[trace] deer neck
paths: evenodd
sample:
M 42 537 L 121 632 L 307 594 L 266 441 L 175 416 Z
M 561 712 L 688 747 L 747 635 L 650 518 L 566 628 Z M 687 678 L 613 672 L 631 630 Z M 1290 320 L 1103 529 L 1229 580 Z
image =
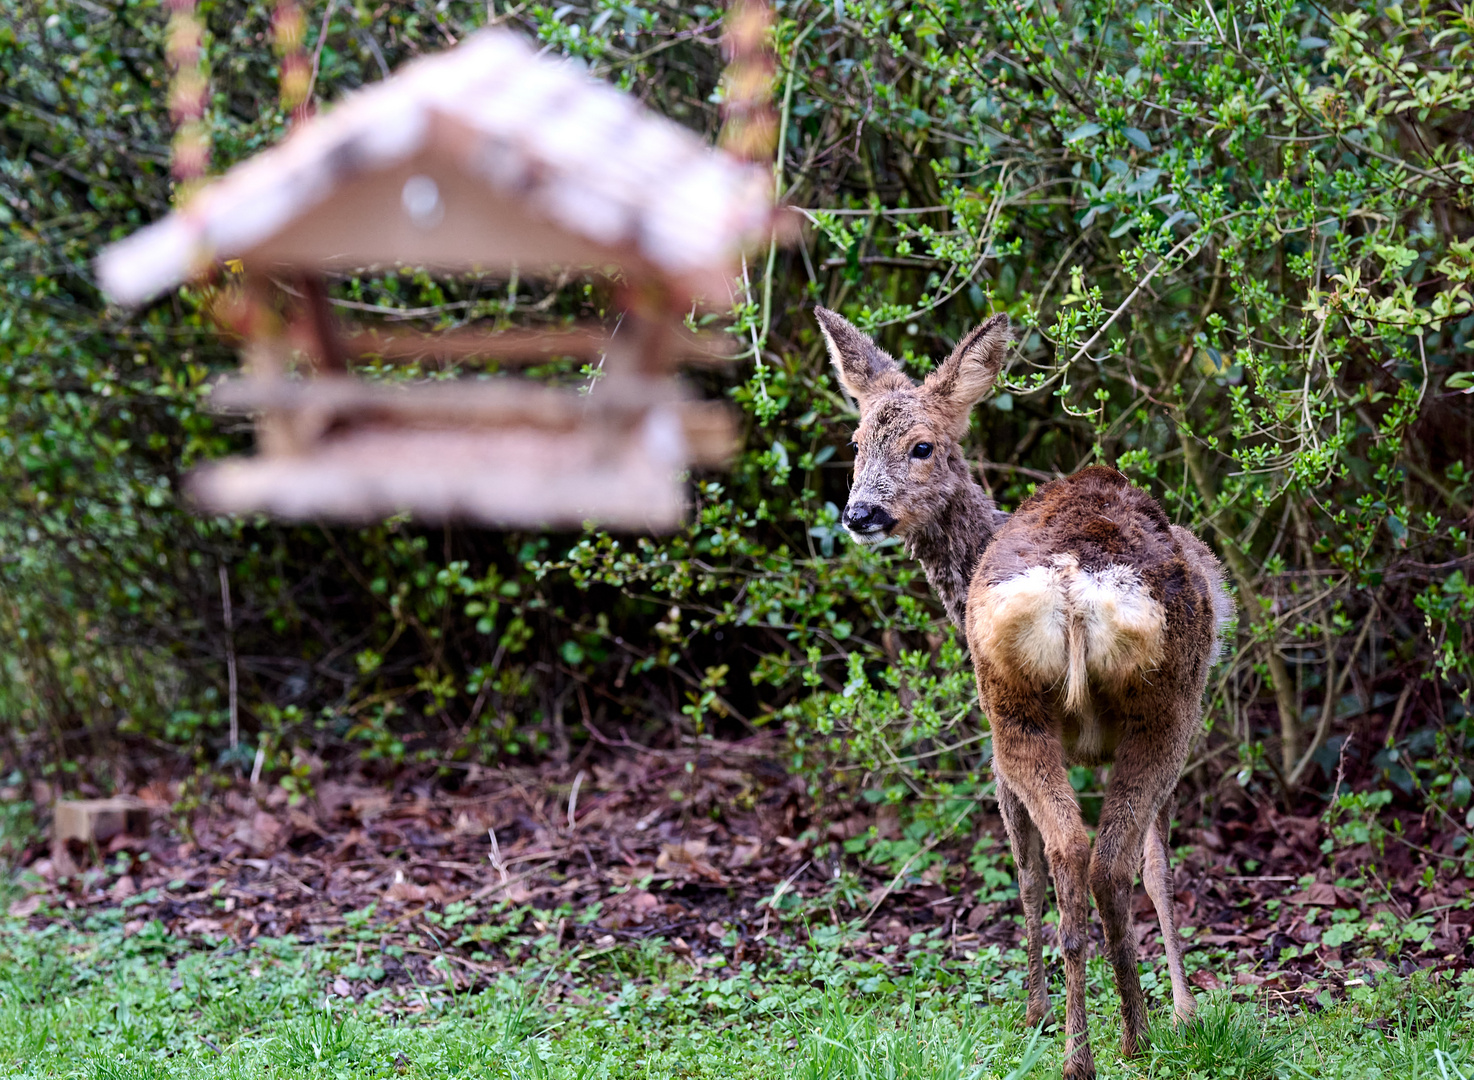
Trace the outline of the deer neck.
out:
M 966 619 L 967 599 L 972 576 L 999 523 L 998 511 L 984 489 L 972 479 L 965 462 L 958 461 L 960 483 L 956 484 L 943 508 L 928 527 L 913 534 L 907 542 L 907 551 L 921 563 L 929 583 L 944 605 L 950 618 L 966 639 L 967 631 Z

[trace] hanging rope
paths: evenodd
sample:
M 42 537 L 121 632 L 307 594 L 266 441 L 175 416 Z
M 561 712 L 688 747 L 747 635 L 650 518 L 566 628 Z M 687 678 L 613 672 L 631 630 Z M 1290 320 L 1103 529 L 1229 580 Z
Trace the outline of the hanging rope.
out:
M 733 0 L 728 14 L 724 46 L 728 62 L 723 78 L 724 123 L 719 144 L 735 155 L 754 162 L 771 163 L 775 148 L 777 124 L 772 98 L 776 64 L 771 42 L 772 12 L 766 0 Z
M 205 116 L 208 100 L 208 81 L 203 69 L 202 26 L 195 14 L 195 0 L 167 0 L 170 16 L 166 34 L 166 56 L 171 75 L 169 106 L 175 132 L 172 148 L 172 172 L 175 182 L 175 201 L 178 206 L 186 203 L 202 183 L 209 163 L 210 138 Z
M 294 128 L 310 118 L 312 111 L 309 94 L 312 79 L 311 66 L 305 53 L 305 18 L 300 5 L 293 0 L 279 0 L 274 11 L 272 25 L 274 47 L 279 57 L 280 82 L 279 91 L 283 111 L 289 118 L 289 125 Z

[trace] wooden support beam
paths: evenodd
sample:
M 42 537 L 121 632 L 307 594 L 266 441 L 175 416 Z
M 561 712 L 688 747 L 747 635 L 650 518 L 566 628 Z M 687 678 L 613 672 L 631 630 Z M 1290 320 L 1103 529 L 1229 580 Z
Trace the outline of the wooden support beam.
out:
M 339 426 L 372 427 L 382 430 L 461 430 L 473 433 L 498 430 L 568 432 L 597 427 L 613 432 L 633 430 L 655 409 L 664 409 L 677 419 L 687 460 L 699 466 L 717 466 L 729 460 L 734 450 L 735 426 L 725 403 L 685 400 L 678 385 L 668 380 L 616 376 L 600 383 L 592 395 L 513 379 L 418 383 L 413 385 L 373 383 L 342 377 L 298 380 L 235 379 L 217 384 L 208 401 L 220 413 L 257 414 L 272 432 L 290 436 L 260 447 L 267 456 L 296 456 L 311 453 L 314 445 Z
M 317 368 L 321 373 L 344 374 L 348 371 L 348 357 L 336 319 L 331 310 L 327 289 L 319 275 L 310 271 L 304 271 L 301 281 L 307 324 Z
M 601 353 L 609 340 L 600 328 L 581 328 L 553 330 L 514 329 L 491 332 L 468 328 L 435 333 L 356 331 L 346 337 L 347 350 L 354 356 L 377 355 L 387 361 L 430 358 L 454 360 L 479 359 L 495 360 L 504 364 L 536 364 L 555 357 L 568 356 L 583 359 L 596 359 Z
M 608 379 L 591 395 L 514 378 L 441 381 L 406 384 L 368 382 L 350 377 L 312 379 L 230 379 L 217 383 L 208 400 L 214 410 L 230 413 L 263 413 L 312 414 L 326 427 L 339 420 L 359 418 L 410 425 L 440 427 L 533 426 L 555 430 L 573 427 L 592 416 L 609 418 L 634 417 L 652 405 L 682 400 L 678 386 L 665 380 Z
M 726 468 L 737 451 L 737 432 L 731 410 L 724 403 L 709 401 L 691 401 L 682 403 L 677 407 L 691 465 L 708 468 Z
M 614 341 L 600 326 L 551 330 L 517 329 L 490 331 L 467 328 L 431 333 L 406 331 L 350 330 L 340 336 L 345 352 L 352 357 L 376 356 L 387 362 L 432 359 L 454 361 L 479 360 L 494 361 L 503 366 L 537 364 L 561 356 L 595 361 L 609 350 Z M 734 356 L 728 335 L 691 332 L 682 327 L 672 332 L 671 361 L 656 360 L 651 366 L 661 370 L 675 363 L 710 367 L 730 362 Z

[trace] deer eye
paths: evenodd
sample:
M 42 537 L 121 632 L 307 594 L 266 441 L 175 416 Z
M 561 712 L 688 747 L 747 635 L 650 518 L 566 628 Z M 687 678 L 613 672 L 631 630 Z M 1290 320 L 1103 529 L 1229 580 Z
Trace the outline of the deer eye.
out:
M 925 442 L 919 442 L 911 449 L 911 457 L 920 460 L 924 460 L 930 457 L 933 451 L 932 444 Z
M 857 442 L 853 438 L 847 444 L 849 449 L 853 453 L 858 451 L 858 446 Z

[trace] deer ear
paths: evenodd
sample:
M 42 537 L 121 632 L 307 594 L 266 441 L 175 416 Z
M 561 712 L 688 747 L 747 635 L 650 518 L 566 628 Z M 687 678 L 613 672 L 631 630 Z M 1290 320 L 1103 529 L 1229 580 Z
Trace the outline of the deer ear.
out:
M 1007 315 L 999 313 L 975 328 L 962 338 L 949 356 L 925 380 L 922 390 L 940 412 L 943 424 L 954 438 L 961 439 L 967 433 L 972 409 L 990 390 L 1002 368 L 1008 346 L 1013 340 Z
M 862 411 L 875 396 L 888 390 L 912 386 L 895 359 L 875 345 L 870 337 L 859 330 L 841 315 L 821 307 L 815 307 L 814 314 L 826 341 L 831 361 L 844 388 L 856 401 Z

